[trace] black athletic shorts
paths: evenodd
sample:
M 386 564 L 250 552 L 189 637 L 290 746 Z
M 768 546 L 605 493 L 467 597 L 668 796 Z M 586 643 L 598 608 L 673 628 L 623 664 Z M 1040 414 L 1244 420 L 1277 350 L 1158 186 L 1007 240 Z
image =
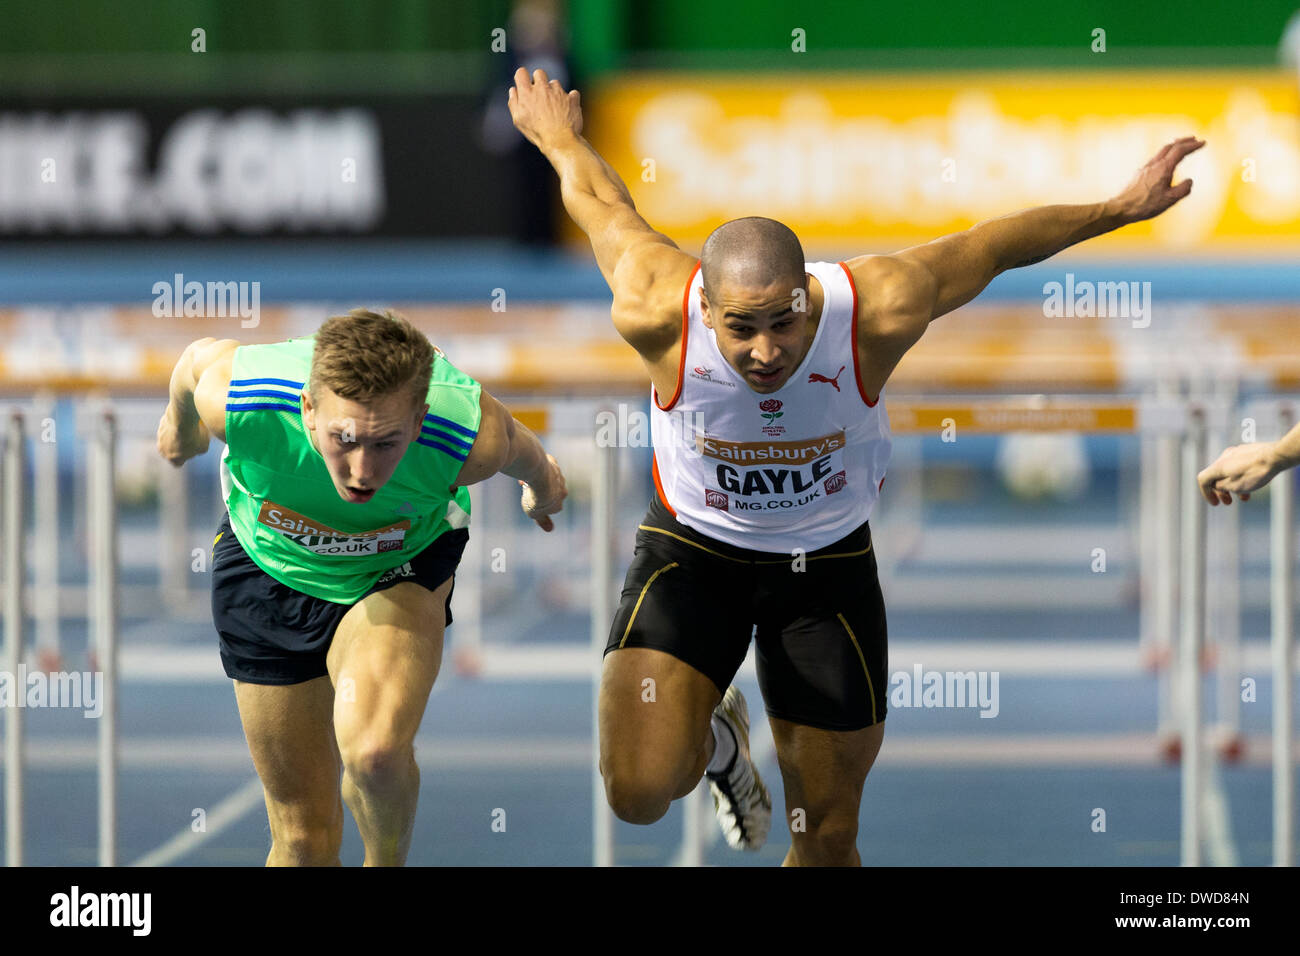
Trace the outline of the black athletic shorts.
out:
M 218 633 L 221 659 L 228 677 L 248 683 L 282 685 L 301 683 L 327 674 L 326 656 L 339 621 L 352 606 L 320 599 L 290 588 L 264 572 L 247 554 L 232 531 L 228 514 L 223 516 L 212 550 L 212 614 Z M 442 534 L 408 562 L 385 573 L 366 595 L 409 581 L 434 591 L 453 575 L 468 540 L 468 529 L 455 529 Z M 452 623 L 450 591 L 446 603 L 446 626 Z
M 886 715 L 887 679 L 887 621 L 867 522 L 838 542 L 800 557 L 735 548 L 681 525 L 656 496 L 637 534 L 635 550 L 605 653 L 629 646 L 665 651 L 705 674 L 723 694 L 746 656 L 751 637 L 756 639 L 756 668 L 768 715 L 798 724 L 836 731 L 858 730 L 882 721 Z

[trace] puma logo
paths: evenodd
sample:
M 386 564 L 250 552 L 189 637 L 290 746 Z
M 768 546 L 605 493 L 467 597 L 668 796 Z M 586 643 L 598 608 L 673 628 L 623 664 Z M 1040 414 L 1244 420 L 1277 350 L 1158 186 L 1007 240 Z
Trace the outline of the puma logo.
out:
M 818 373 L 810 373 L 808 383 L 820 382 L 831 384 L 838 393 L 840 390 L 837 380 L 844 370 L 846 366 L 842 366 L 834 378 L 828 378 Z

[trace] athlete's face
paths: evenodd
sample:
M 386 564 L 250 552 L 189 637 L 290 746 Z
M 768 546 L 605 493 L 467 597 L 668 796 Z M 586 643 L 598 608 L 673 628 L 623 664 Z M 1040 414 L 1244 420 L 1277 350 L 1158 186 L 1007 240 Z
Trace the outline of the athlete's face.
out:
M 711 301 L 701 288 L 700 295 L 704 324 L 714 331 L 718 347 L 724 357 L 755 391 L 765 394 L 780 389 L 794 372 L 806 353 L 809 311 L 808 279 L 805 275 L 803 288 L 791 289 L 789 281 L 779 282 L 760 288 L 720 283 Z
M 410 393 L 399 391 L 364 404 L 340 397 L 324 386 L 319 386 L 319 404 L 313 404 L 310 396 L 304 391 L 303 405 L 305 425 L 314 444 L 322 456 L 340 497 L 350 503 L 368 502 L 393 474 L 411 442 L 417 438 L 428 406 L 423 403 L 413 409 Z

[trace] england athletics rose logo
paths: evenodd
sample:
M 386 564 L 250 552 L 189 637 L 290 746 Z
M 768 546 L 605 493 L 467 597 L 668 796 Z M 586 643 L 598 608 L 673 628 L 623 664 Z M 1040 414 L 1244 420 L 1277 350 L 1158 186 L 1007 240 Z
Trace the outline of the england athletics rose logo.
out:
M 762 413 L 762 417 L 767 420 L 769 425 L 773 425 L 776 419 L 782 417 L 783 413 L 780 410 L 783 404 L 780 400 L 772 399 L 768 399 L 759 403 L 759 408 Z

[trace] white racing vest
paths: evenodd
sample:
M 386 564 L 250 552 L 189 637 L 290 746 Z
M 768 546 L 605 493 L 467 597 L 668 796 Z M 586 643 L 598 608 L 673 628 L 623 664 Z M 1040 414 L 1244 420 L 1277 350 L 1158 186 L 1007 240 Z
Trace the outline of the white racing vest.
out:
M 719 351 L 713 331 L 704 325 L 699 300 L 702 278 L 697 264 L 683 302 L 683 341 L 676 396 L 662 405 L 652 386 L 651 414 L 655 485 L 661 500 L 683 525 L 732 546 L 759 551 L 790 553 L 797 547 L 809 552 L 834 543 L 869 519 L 883 482 L 892 444 L 882 393 L 873 404 L 860 389 L 856 356 L 857 291 L 843 263 L 806 263 L 806 271 L 822 283 L 824 301 L 815 338 L 796 371 L 779 390 L 766 394 L 755 392 Z

